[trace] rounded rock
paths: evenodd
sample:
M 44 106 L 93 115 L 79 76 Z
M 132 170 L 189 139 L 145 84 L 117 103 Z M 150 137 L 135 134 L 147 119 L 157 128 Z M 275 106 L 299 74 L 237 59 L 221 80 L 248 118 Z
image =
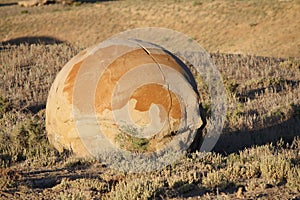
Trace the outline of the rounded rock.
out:
M 69 61 L 60 71 L 50 89 L 46 109 L 46 128 L 49 140 L 58 150 L 69 149 L 76 155 L 81 157 L 94 156 L 103 149 L 110 149 L 114 147 L 130 151 L 145 152 L 153 152 L 163 149 L 174 137 L 186 134 L 186 138 L 193 136 L 201 124 L 200 114 L 198 108 L 199 95 L 195 81 L 187 66 L 177 57 L 162 47 L 146 42 L 134 40 L 121 40 L 111 39 L 89 48 L 81 52 Z M 191 139 L 187 139 L 191 143 Z

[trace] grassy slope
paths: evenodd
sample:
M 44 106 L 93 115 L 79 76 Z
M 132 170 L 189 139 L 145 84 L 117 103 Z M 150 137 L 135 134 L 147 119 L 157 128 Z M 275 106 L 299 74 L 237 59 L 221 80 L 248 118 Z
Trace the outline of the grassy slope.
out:
M 191 1 L 169 0 L 167 1 L 124 1 L 108 2 L 76 6 L 71 6 L 51 5 L 40 8 L 20 8 L 16 6 L 0 7 L 0 41 L 13 39 L 26 36 L 51 36 L 61 40 L 85 46 L 97 43 L 118 32 L 138 27 L 147 27 L 151 26 L 160 27 L 165 27 L 180 31 L 189 35 L 195 39 L 206 49 L 211 52 L 217 52 L 251 54 L 263 56 L 300 57 L 300 14 L 298 11 L 300 8 L 300 2 L 296 0 L 288 1 L 274 1 L 270 0 L 264 1 L 253 0 L 249 1 L 227 1 L 197 0 Z
M 263 145 L 237 152 L 246 146 L 274 141 L 281 137 L 289 139 L 299 134 L 300 94 L 300 67 L 299 60 L 216 54 L 212 55 L 223 76 L 228 95 L 228 113 L 222 142 L 217 145 L 217 150 L 233 151 L 237 153 L 228 155 L 209 154 L 202 158 L 195 154 L 190 158 L 183 158 L 173 165 L 159 171 L 146 174 L 125 174 L 113 171 L 92 160 L 80 160 L 69 157 L 68 152 L 58 153 L 46 140 L 44 126 L 44 106 L 49 88 L 56 74 L 66 62 L 83 47 L 106 38 L 112 34 L 129 28 L 145 26 L 164 26 L 185 32 L 201 42 L 209 51 L 238 52 L 286 57 L 293 56 L 299 57 L 299 37 L 291 37 L 299 31 L 298 14 L 292 10 L 299 8 L 297 1 L 272 3 L 268 2 L 251 1 L 247 3 L 243 1 L 199 1 L 159 3 L 143 2 L 143 6 L 135 1 L 101 3 L 73 6 L 52 5 L 40 8 L 20 8 L 16 6 L 1 7 L 0 32 L 2 40 L 8 40 L 26 36 L 40 36 L 45 35 L 69 41 L 72 45 L 60 44 L 23 45 L 16 47 L 11 47 L 4 43 L 4 49 L 0 49 L 0 92 L 1 96 L 0 103 L 0 175 L 1 198 L 39 197 L 48 199 L 59 198 L 63 199 L 98 198 L 132 199 L 137 198 L 173 198 L 201 196 L 201 198 L 252 198 L 265 197 L 271 199 L 275 197 L 294 198 L 300 193 L 299 138 L 294 140 L 293 145 L 286 146 L 279 143 L 275 145 Z M 234 146 L 236 140 L 243 146 Z M 278 28 L 285 30 L 276 34 Z M 82 34 L 88 30 L 88 36 Z M 243 8 L 250 12 L 242 12 Z M 167 20 L 170 16 L 175 20 Z M 290 12 L 284 13 L 287 8 Z

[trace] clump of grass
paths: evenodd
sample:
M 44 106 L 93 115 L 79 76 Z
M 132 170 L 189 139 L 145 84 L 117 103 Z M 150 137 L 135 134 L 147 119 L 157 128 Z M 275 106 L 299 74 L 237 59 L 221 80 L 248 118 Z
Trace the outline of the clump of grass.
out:
M 291 169 L 290 161 L 286 159 L 284 155 L 280 154 L 276 155 L 263 157 L 260 161 L 260 169 L 262 178 L 264 178 L 268 183 L 269 184 L 275 185 L 279 183 L 286 182 L 286 181 L 288 174 L 288 173 Z
M 122 199 L 126 200 L 137 199 L 154 199 L 154 198 L 159 196 L 159 193 L 161 193 L 160 189 L 163 185 L 163 184 L 156 180 L 152 180 L 141 178 L 136 178 L 132 180 L 131 180 L 122 181 L 113 189 L 108 197 L 110 199 Z
M 21 14 L 28 14 L 30 12 L 27 10 L 21 10 Z
M 287 178 L 287 185 L 290 189 L 296 193 L 300 193 L 300 169 L 299 165 L 295 167 L 294 167 L 290 170 L 288 171 Z
M 134 152 L 146 152 L 149 143 L 149 139 L 143 138 L 141 138 L 130 136 L 126 134 L 118 134 L 115 140 L 117 141 L 121 148 Z
M 0 188 L 5 189 L 9 189 L 16 188 L 17 186 L 17 182 L 19 178 L 20 180 L 20 175 L 14 170 L 7 168 L 8 169 L 2 168 L 0 168 Z
M 293 58 L 288 58 L 290 59 L 285 60 L 287 61 L 281 62 L 279 66 L 283 68 L 288 68 L 292 69 L 296 70 L 294 69 L 298 70 L 296 69 L 300 70 L 300 60 Z
M 35 116 L 31 116 L 28 118 L 18 122 L 14 127 L 12 127 L 10 132 L 3 131 L 0 136 L 0 163 L 2 167 L 6 167 L 18 162 L 24 161 L 26 160 L 28 164 L 37 164 L 42 166 L 46 166 L 54 163 L 60 154 L 55 150 L 53 146 L 49 144 L 46 134 L 43 119 Z M 10 115 L 6 113 L 5 117 Z M 17 111 L 16 114 L 20 114 Z M 2 119 L 3 122 L 5 119 Z
M 198 0 L 196 0 L 193 2 L 193 6 L 198 6 L 203 4 L 204 3 Z
M 228 94 L 232 94 L 231 95 L 236 93 L 239 85 L 240 84 L 235 81 L 236 80 L 229 79 L 225 77 L 223 77 L 223 81 L 225 86 L 225 88 Z
M 218 188 L 223 190 L 224 189 L 229 186 L 229 181 L 222 171 L 212 171 L 208 173 L 207 174 L 202 180 L 202 184 L 204 187 L 213 189 Z
M 66 198 L 66 199 L 70 199 L 70 197 L 76 199 L 90 199 L 92 198 L 91 194 L 95 193 L 100 196 L 102 196 L 102 195 L 110 190 L 110 186 L 109 183 L 99 178 L 93 178 L 87 177 L 85 178 L 81 178 L 73 180 L 71 180 L 67 178 L 63 178 L 59 184 L 53 187 L 54 192 L 55 191 L 60 191 L 62 190 L 65 191 L 60 193 L 61 198 L 62 196 Z M 77 189 L 81 190 L 76 192 L 73 191 Z M 76 196 L 73 194 L 77 193 L 78 195 Z
M 5 113 L 12 109 L 12 106 L 7 99 L 4 99 L 1 95 L 0 97 L 0 118 L 2 118 L 4 114 Z
M 146 138 L 142 138 L 136 137 L 135 136 L 139 134 L 142 130 L 138 130 L 135 128 L 133 128 L 128 126 L 124 127 L 126 126 L 122 127 L 121 132 L 116 136 L 115 140 L 120 146 L 120 147 L 129 151 L 136 152 L 146 152 L 149 145 L 150 140 Z
M 82 5 L 82 2 L 78 1 L 75 1 L 71 4 L 74 6 L 78 6 Z
M 69 169 L 70 170 L 74 170 L 83 169 L 87 168 L 91 166 L 95 160 L 89 159 L 78 158 L 74 158 L 74 159 L 69 160 L 64 163 L 65 168 Z
M 84 200 L 89 199 L 82 193 L 84 192 L 72 193 L 71 193 L 67 190 L 63 190 L 63 191 L 59 193 L 59 199 L 62 200 L 67 200 L 72 199 L 70 200 L 76 199 L 80 199 Z
M 261 174 L 259 166 L 259 164 L 257 161 L 249 162 L 242 162 L 239 160 L 227 165 L 226 170 L 225 168 L 224 173 L 230 182 L 235 182 L 241 179 L 247 179 L 256 178 L 260 176 Z M 230 158 L 227 159 L 230 160 Z

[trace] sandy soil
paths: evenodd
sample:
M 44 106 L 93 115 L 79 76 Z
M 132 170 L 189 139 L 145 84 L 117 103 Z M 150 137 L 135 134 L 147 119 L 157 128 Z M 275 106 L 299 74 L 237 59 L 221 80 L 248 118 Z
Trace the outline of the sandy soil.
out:
M 291 0 L 261 1 L 257 0 L 243 1 L 206 0 L 182 1 L 178 0 L 156 1 L 112 1 L 89 4 L 85 3 L 77 6 L 51 5 L 29 8 L 22 8 L 17 5 L 6 5 L 13 0 L 0 0 L 0 41 L 7 41 L 24 37 L 34 37 L 47 36 L 56 38 L 57 40 L 66 41 L 76 45 L 87 46 L 97 43 L 121 31 L 143 27 L 164 27 L 176 30 L 186 34 L 196 40 L 209 52 L 213 52 L 251 54 L 263 56 L 286 57 L 300 57 L 300 4 L 300 0 Z
M 187 1 L 179 0 L 153 1 L 139 0 L 119 1 L 110 1 L 69 5 L 60 5 L 56 4 L 29 8 L 20 7 L 16 4 L 16 0 L 0 0 L 0 51 L 1 45 L 16 44 L 23 42 L 37 43 L 68 42 L 75 46 L 86 47 L 102 41 L 116 33 L 134 28 L 149 27 L 166 27 L 186 34 L 197 41 L 209 52 L 251 54 L 251 55 L 281 57 L 295 57 L 300 58 L 300 0 L 251 0 L 247 1 L 237 0 L 193 0 Z M 0 191 L 0 199 L 18 199 L 22 198 L 35 199 L 52 199 L 57 198 L 72 199 L 62 191 L 69 189 L 71 194 L 79 192 L 67 184 L 73 183 L 84 191 L 84 195 L 91 198 L 98 195 L 101 200 L 101 193 L 108 192 L 99 190 L 81 188 L 81 184 L 75 181 L 89 180 L 88 184 L 104 184 L 108 183 L 108 188 L 121 178 L 99 163 L 93 163 L 89 166 L 78 169 L 78 168 L 67 167 L 63 164 L 57 164 L 55 169 L 28 167 L 25 162 L 8 169 L 0 169 L 0 176 L 10 176 L 17 181 L 20 186 L 19 190 L 10 190 Z M 228 194 L 221 193 L 212 194 L 213 198 L 226 199 L 257 199 L 261 198 L 272 199 L 300 199 L 299 195 L 292 194 L 282 186 L 278 186 L 271 188 L 263 187 L 260 191 L 250 192 L 240 195 L 234 190 Z M 198 198 L 196 193 L 194 199 Z

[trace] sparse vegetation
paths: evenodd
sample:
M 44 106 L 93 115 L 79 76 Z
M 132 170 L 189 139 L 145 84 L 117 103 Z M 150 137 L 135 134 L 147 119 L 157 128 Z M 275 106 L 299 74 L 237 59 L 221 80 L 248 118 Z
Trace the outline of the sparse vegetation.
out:
M 79 32 L 74 33 L 66 26 L 67 32 L 63 27 L 59 33 L 50 32 L 65 39 L 64 31 L 70 34 L 72 44 L 60 41 L 52 43 L 35 42 L 30 44 L 4 43 L 0 45 L 0 195 L 0 199 L 26 198 L 53 199 L 178 199 L 187 197 L 208 199 L 225 198 L 237 198 L 254 199 L 262 197 L 269 199 L 283 196 L 287 199 L 300 199 L 300 133 L 300 61 L 298 57 L 283 58 L 263 57 L 235 54 L 212 53 L 211 56 L 218 67 L 224 79 L 224 85 L 226 89 L 228 106 L 227 117 L 223 133 L 215 147 L 214 152 L 203 154 L 198 152 L 185 156 L 174 163 L 159 170 L 142 174 L 118 172 L 93 159 L 75 158 L 67 151 L 60 153 L 48 142 L 45 130 L 45 105 L 49 89 L 56 75 L 66 62 L 85 47 L 122 30 L 122 24 L 118 24 L 119 17 L 113 14 L 117 9 L 120 16 L 124 17 L 122 13 L 131 13 L 133 21 L 127 20 L 129 28 L 133 28 L 135 23 L 145 24 L 139 20 L 146 9 L 148 14 L 143 19 L 150 26 L 156 24 L 152 8 L 154 4 L 150 1 L 143 1 L 144 7 L 133 1 L 110 2 L 91 4 L 79 3 L 75 6 L 59 5 L 51 5 L 41 8 L 16 9 L 12 6 L 6 9 L 0 8 L 0 36 L 2 41 L 4 37 L 16 38 L 26 32 L 30 35 L 42 24 L 38 19 L 29 32 L 22 30 L 25 26 L 12 22 L 12 16 L 30 21 L 29 17 L 35 15 L 40 16 L 44 15 L 59 16 L 63 21 L 66 16 L 65 12 L 74 17 L 76 12 L 80 12 L 80 19 L 72 18 L 72 27 L 74 21 L 83 26 L 97 26 L 97 40 Z M 246 24 L 249 29 L 256 29 L 255 33 L 261 33 L 261 27 L 271 18 L 281 19 L 282 9 L 297 9 L 300 5 L 293 1 L 293 7 L 281 1 L 277 6 L 269 1 L 230 1 L 222 8 L 223 1 L 187 1 L 171 0 L 166 3 L 162 3 L 165 7 L 167 16 L 176 11 L 176 19 L 180 19 L 176 25 L 178 30 L 187 30 L 187 22 L 197 16 L 198 9 L 207 10 L 214 10 L 224 15 L 208 15 L 224 23 L 229 16 L 236 27 Z M 136 129 L 125 129 L 131 136 L 121 134 L 116 137 L 117 142 L 127 150 L 141 152 L 147 151 L 148 139 L 134 137 Z M 299 55 L 298 50 L 288 48 L 280 41 L 277 48 L 266 47 L 259 49 L 260 43 L 256 43 L 247 50 L 253 54 L 266 55 L 270 48 L 273 56 L 278 52 L 284 57 Z M 222 39 L 211 31 L 208 38 L 201 38 L 208 50 L 215 52 L 219 47 L 225 52 L 235 51 L 240 42 L 235 43 L 230 51 L 226 45 L 222 46 Z M 208 129 L 211 109 L 207 87 L 200 77 L 196 77 L 204 108 L 207 113 Z M 75 43 L 72 34 L 84 36 L 82 43 Z M 159 25 L 169 27 L 169 16 L 165 19 L 160 19 Z M 99 37 L 99 23 L 101 28 L 106 24 L 111 32 L 103 32 Z M 98 25 L 90 17 L 102 12 L 102 17 L 97 18 Z M 246 5 L 248 13 L 240 9 L 239 4 Z M 52 22 L 46 21 L 50 28 L 44 31 L 54 30 Z M 219 25 L 213 26 L 207 24 L 208 30 L 213 27 L 220 31 Z M 189 19 L 182 14 L 187 11 L 191 14 Z M 206 33 L 201 29 L 195 27 L 195 31 Z M 195 36 L 192 32 L 192 37 L 199 41 L 199 36 Z M 109 22 L 101 24 L 100 18 Z M 234 6 L 236 10 L 229 10 Z M 86 13 L 81 9 L 87 9 Z M 150 24 L 149 19 L 154 20 Z
M 73 47 L 63 45 L 22 45 L 18 47 L 11 47 L 7 50 L 1 51 L 2 67 L 3 86 L 1 102 L 1 116 L 0 123 L 2 128 L 0 138 L 1 177 L 0 182 L 4 192 L 12 188 L 19 190 L 26 190 L 34 192 L 34 188 L 49 188 L 57 198 L 66 199 L 84 198 L 88 199 L 93 196 L 110 199 L 139 199 L 183 197 L 195 192 L 199 195 L 213 196 L 220 192 L 230 197 L 242 187 L 243 195 L 254 195 L 257 190 L 283 187 L 291 197 L 299 192 L 299 137 L 294 139 L 293 145 L 288 137 L 289 145 L 282 140 L 276 140 L 276 134 L 266 141 L 279 141 L 277 145 L 269 144 L 250 148 L 227 155 L 212 153 L 202 156 L 198 153 L 193 154 L 159 171 L 142 174 L 120 174 L 108 169 L 92 160 L 68 158 L 66 153 L 59 154 L 49 143 L 46 136 L 44 125 L 44 107 L 33 107 L 45 103 L 48 90 L 58 70 L 63 66 L 65 62 L 77 52 Z M 265 74 L 277 74 L 284 80 L 287 75 L 294 83 L 299 80 L 300 75 L 296 71 L 292 77 L 281 65 L 285 60 L 277 61 L 267 57 L 268 63 L 272 63 L 272 70 L 267 69 L 256 72 L 260 65 L 264 65 L 265 60 L 258 60 L 261 64 L 245 66 L 243 70 L 253 75 L 248 80 L 259 80 L 256 85 L 250 84 L 243 77 L 239 77 L 240 73 L 232 73 L 239 65 L 235 61 L 239 56 L 231 55 L 231 59 L 227 61 L 233 68 L 232 70 L 224 67 L 228 64 L 219 62 L 229 55 L 213 54 L 213 58 L 217 63 L 222 73 L 229 78 L 225 82 L 228 95 L 229 107 L 226 125 L 224 134 L 231 134 L 232 130 L 246 131 L 240 134 L 252 134 L 253 140 L 251 144 L 255 144 L 256 137 L 252 131 L 267 127 L 266 120 L 276 125 L 292 119 L 298 119 L 299 105 L 299 84 L 284 83 L 284 88 L 277 90 L 264 90 L 253 95 L 244 96 L 255 89 L 273 87 L 277 79 Z M 79 171 L 85 175 L 76 177 L 65 175 L 68 179 L 48 177 L 39 186 L 35 179 L 29 179 L 30 169 L 39 168 L 50 169 L 54 168 L 69 170 L 64 174 Z M 143 152 L 148 144 L 140 138 L 128 137 L 126 141 L 126 147 L 133 151 Z M 45 59 L 50 56 L 46 52 L 68 52 L 59 55 L 61 57 L 50 58 L 47 65 L 39 64 L 44 58 L 34 59 L 30 56 L 36 51 L 44 52 Z M 257 59 L 256 57 L 241 57 L 247 62 Z M 39 88 L 39 97 L 33 92 L 31 88 Z M 14 59 L 8 60 L 8 52 L 15 55 Z M 44 73 L 48 74 L 48 78 L 36 78 Z M 202 93 L 204 100 L 208 98 L 204 89 Z M 135 135 L 135 130 L 127 129 L 131 135 Z M 21 80 L 26 80 L 28 86 L 24 87 Z M 104 172 L 95 176 L 94 172 L 99 170 Z M 220 141 L 219 148 L 227 146 Z M 49 170 L 55 177 L 56 170 Z M 25 64 L 28 71 L 21 70 Z M 15 73 L 14 77 L 9 69 L 13 69 Z M 54 67 L 48 63 L 56 63 Z M 15 53 L 22 51 L 22 55 Z M 26 101 L 22 98 L 26 94 Z M 206 110 L 210 110 L 208 103 Z M 23 173 L 24 169 L 29 173 Z M 272 104 L 266 100 L 271 100 Z M 250 121 L 255 119 L 255 123 Z
M 51 158 L 57 153 L 54 148 L 51 147 L 47 141 L 45 132 L 44 128 L 44 124 L 43 117 L 39 116 L 33 116 L 29 114 L 26 114 L 13 110 L 9 112 L 5 112 L 0 120 L 0 124 L 2 128 L 0 132 L 1 133 L 0 138 L 0 167 L 7 167 L 14 163 L 26 160 L 32 162 L 36 159 L 38 159 L 38 163 L 42 163 L 45 165 L 49 164 Z
M 149 139 L 139 137 L 138 134 L 142 133 L 143 130 L 139 130 L 136 128 L 134 127 L 125 126 L 121 127 L 121 132 L 116 136 L 115 140 L 119 145 L 122 149 L 134 152 L 146 152 L 149 143 Z

